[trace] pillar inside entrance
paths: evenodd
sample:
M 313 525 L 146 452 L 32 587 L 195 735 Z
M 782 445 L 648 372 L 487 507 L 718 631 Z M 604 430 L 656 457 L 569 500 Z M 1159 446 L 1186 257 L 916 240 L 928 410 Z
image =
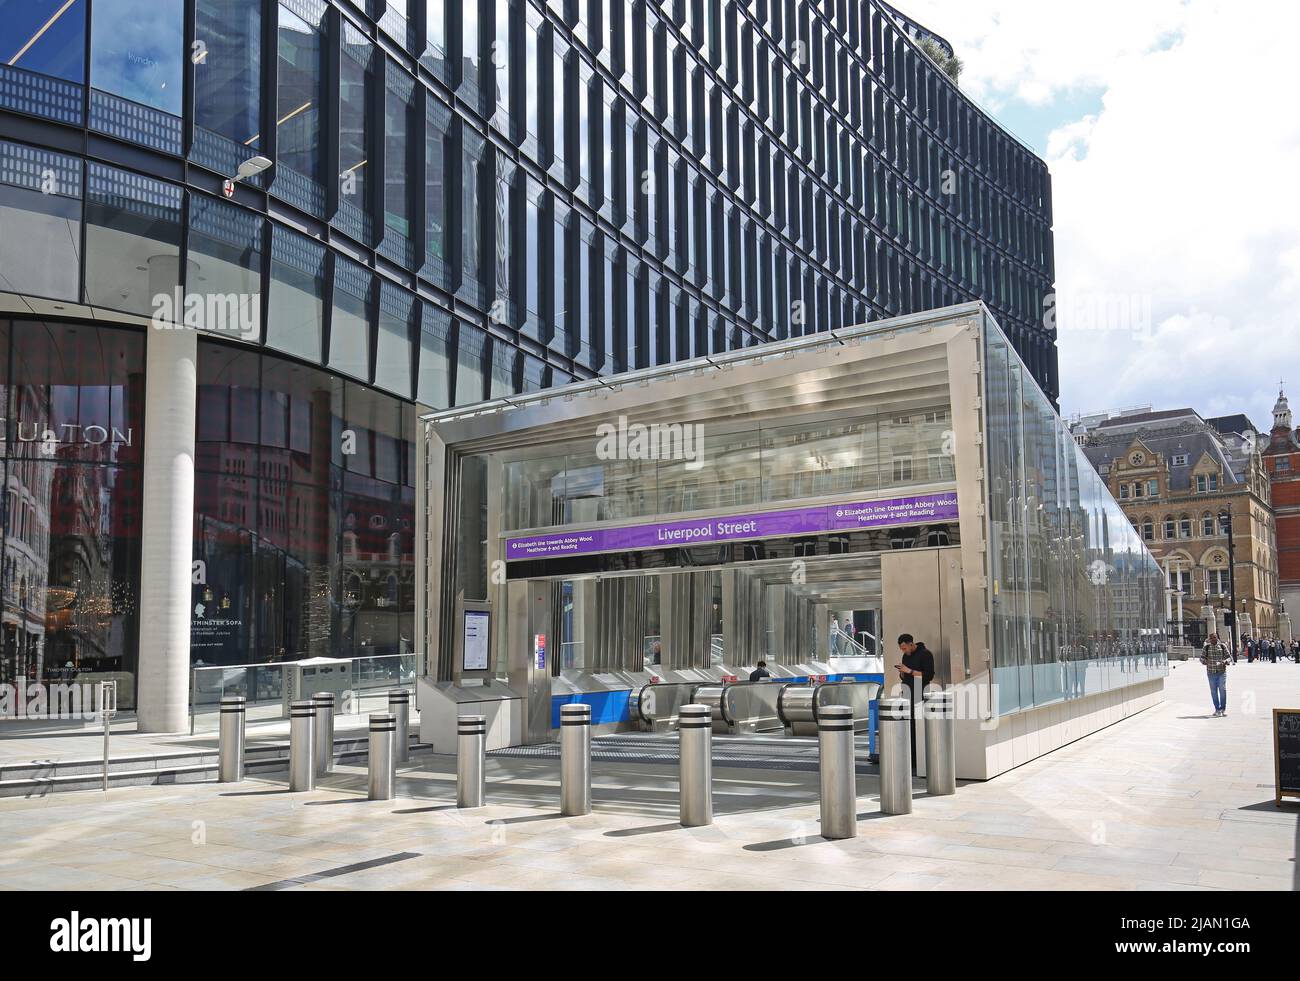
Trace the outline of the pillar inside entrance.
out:
M 191 329 L 154 327 L 148 332 L 146 360 L 145 446 L 143 464 L 143 520 L 141 550 L 137 723 L 141 732 L 180 732 L 188 729 L 194 494 L 195 438 L 197 382 L 197 333 Z
M 1293 632 L 1290 614 L 1283 612 L 1278 615 L 1278 633 L 1283 642 L 1289 645 L 1293 639 Z

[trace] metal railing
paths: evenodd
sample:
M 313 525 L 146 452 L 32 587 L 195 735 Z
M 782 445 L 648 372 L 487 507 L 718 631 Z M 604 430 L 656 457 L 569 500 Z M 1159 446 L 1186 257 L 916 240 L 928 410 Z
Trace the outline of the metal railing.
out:
M 846 657 L 869 657 L 873 656 L 867 648 L 857 642 L 848 633 L 840 633 L 838 641 L 838 653 L 833 656 Z
M 294 691 L 295 672 L 313 667 L 302 662 L 231 666 L 197 666 L 191 669 L 190 704 L 190 734 L 218 731 L 221 697 L 236 694 L 246 698 L 246 719 L 249 727 L 261 723 L 279 722 L 289 718 L 289 698 L 311 698 L 316 691 Z M 414 691 L 418 654 L 366 656 L 332 662 L 341 669 L 329 675 L 337 689 L 338 715 L 348 716 L 387 711 L 389 692 L 397 690 Z M 304 673 L 302 687 L 315 687 L 311 675 Z

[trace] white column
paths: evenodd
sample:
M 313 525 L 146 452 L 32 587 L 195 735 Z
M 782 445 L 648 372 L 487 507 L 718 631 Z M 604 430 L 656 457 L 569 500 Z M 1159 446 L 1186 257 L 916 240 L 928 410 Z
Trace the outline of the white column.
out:
M 1179 646 L 1182 646 L 1184 642 L 1184 628 L 1183 593 L 1181 590 L 1176 593 L 1178 633 L 1178 638 Z
M 178 732 L 188 730 L 194 498 L 195 437 L 197 381 L 197 333 L 190 328 L 149 329 L 147 341 L 145 435 L 143 486 L 137 724 L 141 732 Z M 175 283 L 175 260 L 161 259 L 159 266 L 171 261 L 170 280 Z M 169 271 L 160 267 L 158 279 L 166 280 Z

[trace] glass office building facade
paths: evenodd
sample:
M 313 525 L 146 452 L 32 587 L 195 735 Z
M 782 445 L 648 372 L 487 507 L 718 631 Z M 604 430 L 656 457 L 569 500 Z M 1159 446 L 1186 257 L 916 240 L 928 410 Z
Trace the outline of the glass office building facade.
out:
M 145 364 L 160 295 L 186 302 L 185 322 L 205 333 L 198 349 L 194 555 L 214 577 L 194 586 L 193 604 L 229 623 L 224 634 L 196 626 L 191 657 L 209 663 L 246 663 L 319 654 L 402 653 L 411 644 L 411 462 L 415 406 L 458 406 L 982 298 L 1049 399 L 1056 397 L 1056 347 L 1040 316 L 1053 279 L 1047 167 L 964 97 L 875 0 L 832 3 L 572 0 L 0 0 L 0 308 L 13 358 L 32 344 L 70 345 L 80 361 L 49 360 L 46 378 L 9 385 L 7 446 L 55 411 L 60 394 L 20 405 L 22 387 L 123 392 L 123 411 L 152 396 Z M 122 597 L 94 614 L 101 637 L 61 661 L 119 649 L 102 668 L 131 674 L 138 582 L 125 523 L 141 506 L 131 459 L 82 461 L 71 441 L 41 466 L 108 468 L 74 478 L 95 488 L 101 571 L 80 580 L 110 582 Z M 50 586 L 64 575 L 34 553 L 4 565 L 6 672 L 40 672 L 60 605 Z M 245 161 L 261 156 L 273 165 L 223 190 Z M 120 351 L 96 379 L 88 351 Z M 39 475 L 23 473 L 18 484 L 41 491 Z M 129 452 L 148 445 L 141 420 Z

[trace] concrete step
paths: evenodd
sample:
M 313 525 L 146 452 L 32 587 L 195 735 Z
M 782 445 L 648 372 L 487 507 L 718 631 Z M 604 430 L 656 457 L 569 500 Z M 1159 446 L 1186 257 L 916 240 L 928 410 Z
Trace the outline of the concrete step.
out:
M 103 789 L 103 761 L 82 759 L 11 764 L 0 767 L 0 797 L 40 797 L 55 792 Z M 205 748 L 201 750 L 111 759 L 109 766 L 109 787 L 117 787 L 201 782 L 215 779 L 218 771 L 218 753 L 216 749 Z M 259 743 L 246 746 L 245 769 L 248 774 L 272 772 L 288 768 L 289 745 L 287 741 Z M 348 738 L 335 741 L 335 762 L 364 763 L 368 757 L 368 738 Z M 421 743 L 412 735 L 410 753 L 432 752 L 432 745 Z

